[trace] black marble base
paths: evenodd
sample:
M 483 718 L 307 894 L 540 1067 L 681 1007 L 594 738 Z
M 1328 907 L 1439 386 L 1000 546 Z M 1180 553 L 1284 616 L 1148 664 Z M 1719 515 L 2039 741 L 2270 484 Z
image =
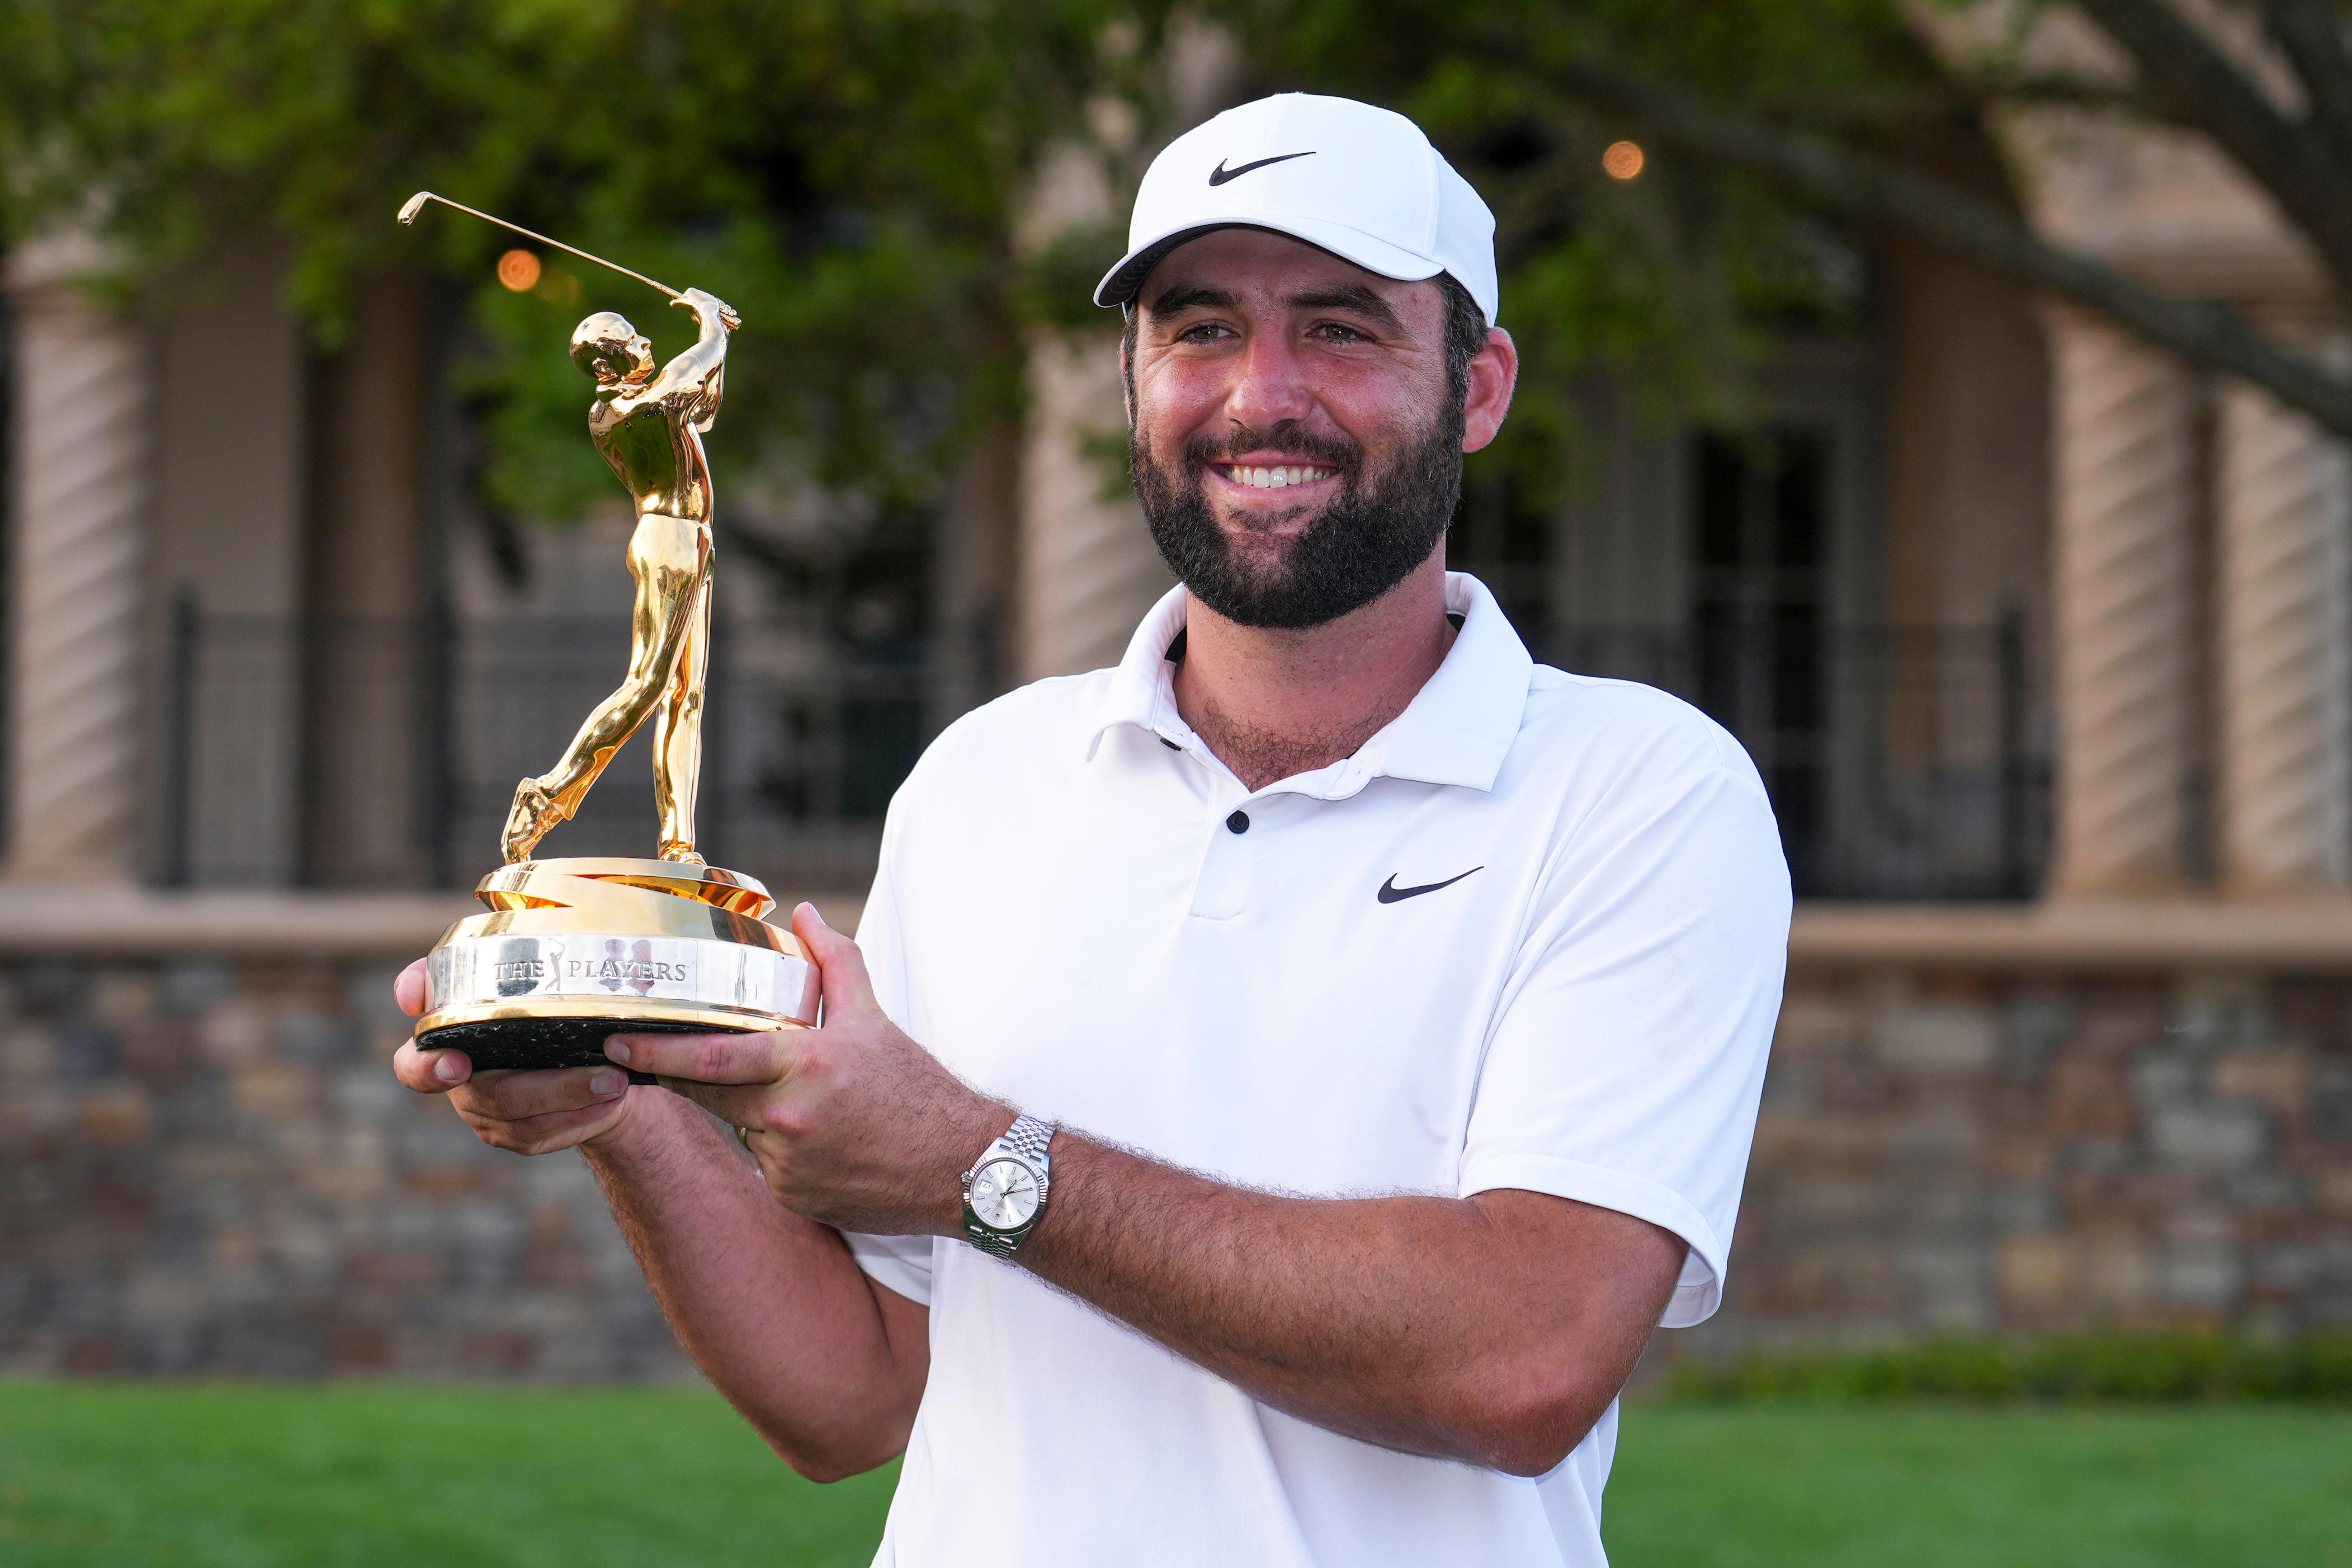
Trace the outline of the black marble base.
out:
M 615 1034 L 746 1032 L 716 1028 L 704 1025 L 662 1021 L 624 1022 L 605 1017 L 505 1019 L 449 1025 L 419 1037 L 419 1047 L 459 1049 L 467 1053 L 476 1072 L 497 1069 L 536 1069 L 608 1065 L 603 1043 Z M 631 1070 L 628 1076 L 633 1083 L 653 1083 L 653 1076 Z

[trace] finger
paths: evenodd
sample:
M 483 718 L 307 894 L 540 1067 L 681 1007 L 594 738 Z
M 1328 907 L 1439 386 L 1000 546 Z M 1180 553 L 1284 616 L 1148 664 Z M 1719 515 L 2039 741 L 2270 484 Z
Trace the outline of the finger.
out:
M 832 1023 L 846 1014 L 879 1012 L 862 952 L 854 941 L 832 929 L 812 903 L 803 902 L 794 909 L 792 921 L 793 931 L 819 969 L 827 1021 Z
M 732 1128 L 769 1129 L 768 1106 L 776 1099 L 773 1085 L 740 1086 L 720 1085 L 684 1079 L 664 1079 L 661 1087 L 696 1104 Z
M 426 960 L 420 958 L 404 969 L 395 980 L 394 987 L 395 1001 L 404 1013 L 413 1017 L 419 1016 L 425 1011 L 426 995 Z
M 620 1098 L 628 1086 L 627 1074 L 615 1068 L 587 1067 L 558 1069 L 517 1069 L 484 1071 L 467 1085 L 457 1101 L 461 1111 L 513 1122 L 575 1110 Z
M 404 1043 L 395 1053 L 393 1065 L 396 1079 L 406 1087 L 423 1093 L 443 1093 L 467 1082 L 471 1075 L 470 1058 L 462 1051 L 452 1049 L 426 1049 L 411 1040 Z
M 616 1100 L 514 1121 L 467 1113 L 461 1107 L 460 1114 L 479 1138 L 493 1146 L 525 1154 L 540 1154 L 574 1146 L 607 1129 L 622 1111 L 624 1103 Z
M 609 1037 L 604 1045 L 607 1058 L 642 1073 L 715 1084 L 761 1084 L 777 1082 L 787 1073 L 792 1059 L 784 1031 L 749 1031 L 709 1035 L 662 1034 L 621 1034 Z

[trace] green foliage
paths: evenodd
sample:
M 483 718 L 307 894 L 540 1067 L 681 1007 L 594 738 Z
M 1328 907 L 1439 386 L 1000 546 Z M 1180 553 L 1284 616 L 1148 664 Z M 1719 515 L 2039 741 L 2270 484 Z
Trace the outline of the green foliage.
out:
M 1669 1387 L 1681 1399 L 1717 1403 L 1791 1401 L 1867 1402 L 1929 1397 L 1980 1401 L 2106 1401 L 2157 1403 L 2242 1399 L 2352 1403 L 2352 1334 L 2310 1335 L 2272 1341 L 2208 1332 L 2135 1334 L 2110 1333 L 2022 1340 L 1954 1337 L 1867 1351 L 1754 1353 L 1718 1364 L 1686 1356 L 1674 1364 Z
M 1738 174 L 1650 149 L 1640 177 L 1623 182 L 1603 174 L 1603 150 L 1638 133 L 1618 115 L 1591 108 L 1582 84 L 1588 73 L 1627 73 L 1666 79 L 1773 118 L 1822 123 L 1858 100 L 1890 107 L 1897 121 L 1942 86 L 1892 0 L 1712 0 L 1706 5 L 1660 5 L 1650 0 L 1242 0 L 1215 9 L 1245 38 L 1269 88 L 1334 91 L 1388 105 L 1418 120 L 1496 211 L 1503 319 L 1523 354 L 1522 385 L 1501 450 L 1539 490 L 1584 417 L 1574 393 L 1591 370 L 1612 371 L 1653 416 L 1681 410 L 1735 420 L 1743 411 L 1744 375 L 1780 329 L 1849 330 L 1866 310 L 1860 254 L 1868 237 L 1840 230 Z
M 884 507 L 929 495 L 975 425 L 1012 411 L 1022 294 L 1009 218 L 1042 145 L 1081 129 L 1090 101 L 1149 97 L 1141 60 L 1153 18 L 1115 0 L 15 0 L 0 22 L 0 152 L 12 153 L 4 228 L 16 237 L 61 213 L 97 216 L 142 268 L 192 259 L 233 228 L 275 232 L 291 247 L 293 296 L 330 343 L 342 331 L 348 282 L 371 268 L 424 266 L 473 279 L 516 240 L 477 221 L 432 208 L 408 231 L 391 221 L 402 198 L 426 186 L 681 286 L 706 286 L 741 309 L 748 325 L 729 368 L 730 432 L 768 436 L 719 444 L 721 466 L 765 468 L 782 456 L 807 479 L 866 490 Z M 579 434 L 587 388 L 563 357 L 564 334 L 587 305 L 617 305 L 651 331 L 667 312 L 656 295 L 565 260 L 541 284 L 548 298 L 509 297 L 486 283 L 472 300 L 478 341 L 466 379 L 493 434 L 492 498 L 556 515 L 610 490 Z
M 745 313 L 729 375 L 728 437 L 714 452 L 730 484 L 786 473 L 887 512 L 929 507 L 976 430 L 1017 416 L 1024 331 L 1097 321 L 1086 294 L 1124 226 L 1071 234 L 1029 256 L 1013 242 L 1015 215 L 1045 148 L 1123 119 L 1143 132 L 1110 147 L 1115 175 L 1131 182 L 1170 121 L 1161 0 L 13 0 L 0 14 L 0 239 L 70 213 L 99 220 L 142 268 L 194 258 L 228 230 L 274 232 L 291 250 L 293 296 L 329 343 L 343 330 L 348 281 L 371 268 L 421 266 L 478 281 L 509 237 L 439 209 L 402 231 L 390 216 L 409 191 L 427 186 L 667 279 L 712 289 Z M 1777 119 L 1822 125 L 1869 103 L 1882 122 L 1940 82 L 1889 0 L 1234 0 L 1194 7 L 1239 37 L 1243 94 L 1289 88 L 1351 94 L 1400 108 L 1423 123 L 1498 211 L 1505 322 L 1522 344 L 1528 375 L 1506 442 L 1539 482 L 1580 422 L 1573 389 L 1594 366 L 1615 370 L 1650 405 L 1737 414 L 1742 370 L 1780 326 L 1850 326 L 1864 307 L 1855 240 L 1738 175 L 1654 153 L 1639 180 L 1603 176 L 1601 152 L 1627 127 L 1587 104 L 1579 72 L 1649 73 Z M 658 337 L 667 310 L 642 289 L 553 257 L 541 298 L 474 286 L 465 385 L 491 437 L 487 499 L 508 510 L 560 518 L 614 493 L 578 431 L 586 388 L 562 354 L 565 331 L 589 305 L 620 308 Z

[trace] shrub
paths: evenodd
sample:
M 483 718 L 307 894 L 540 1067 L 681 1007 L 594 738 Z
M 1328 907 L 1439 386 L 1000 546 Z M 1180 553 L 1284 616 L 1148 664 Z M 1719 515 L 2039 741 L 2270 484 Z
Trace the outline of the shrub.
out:
M 1933 1398 L 1980 1401 L 2178 1403 L 2229 1399 L 2352 1403 L 2352 1333 L 2312 1334 L 2273 1340 L 2207 1331 L 2102 1333 L 2033 1339 L 1949 1337 L 1865 1351 L 1754 1352 L 1721 1363 L 1686 1357 L 1674 1363 L 1666 1384 L 1673 1398 L 1714 1403 L 1797 1401 L 1836 1403 Z

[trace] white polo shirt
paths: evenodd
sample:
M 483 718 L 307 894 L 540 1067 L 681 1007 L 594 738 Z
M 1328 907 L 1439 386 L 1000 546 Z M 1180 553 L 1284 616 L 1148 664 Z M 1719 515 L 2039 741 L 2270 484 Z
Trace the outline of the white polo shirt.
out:
M 890 806 L 878 877 L 857 933 L 887 1013 L 966 1079 L 1036 1114 L 1234 1183 L 1309 1195 L 1532 1189 L 1622 1211 L 1672 1230 L 1690 1247 L 1664 1325 L 1696 1324 L 1717 1309 L 1782 981 L 1790 893 L 1772 814 L 1745 751 L 1695 709 L 1652 689 L 1537 667 L 1483 584 L 1449 574 L 1448 606 L 1464 619 L 1447 659 L 1402 713 L 1348 760 L 1250 792 L 1178 716 L 1167 653 L 1186 621 L 1181 587 L 1154 607 L 1118 668 L 1035 683 L 963 717 L 929 748 Z M 1019 1562 L 1028 1568 L 1601 1564 L 1601 1498 L 1615 1445 L 1615 1407 L 1558 1470 L 1535 1480 L 1382 1449 L 1284 1415 L 1021 1270 L 954 1240 L 851 1237 L 869 1275 L 929 1309 L 932 1365 L 877 1563 L 918 1568 Z

